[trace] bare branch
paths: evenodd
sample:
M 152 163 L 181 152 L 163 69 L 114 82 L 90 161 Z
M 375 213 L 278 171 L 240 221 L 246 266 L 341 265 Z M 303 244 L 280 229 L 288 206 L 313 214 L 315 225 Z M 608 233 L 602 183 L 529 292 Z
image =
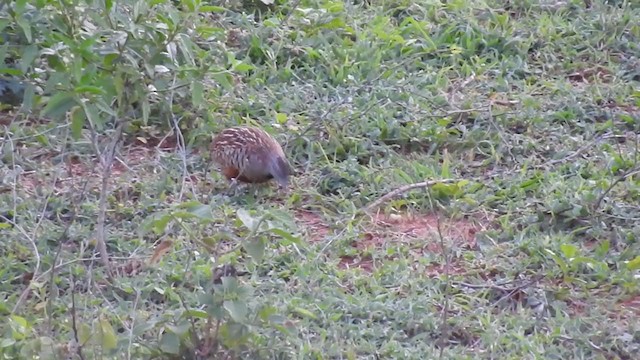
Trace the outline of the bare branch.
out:
M 379 207 L 383 203 L 397 196 L 412 190 L 422 188 L 427 188 L 440 183 L 452 183 L 459 182 L 461 179 L 444 179 L 440 180 L 433 180 L 410 184 L 403 186 L 388 193 L 365 207 L 363 211 L 368 212 Z

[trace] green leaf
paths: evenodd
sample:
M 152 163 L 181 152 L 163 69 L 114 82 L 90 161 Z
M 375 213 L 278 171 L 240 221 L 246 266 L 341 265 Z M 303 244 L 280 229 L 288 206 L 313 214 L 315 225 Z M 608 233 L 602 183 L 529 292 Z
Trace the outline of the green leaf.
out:
M 247 72 L 254 69 L 254 68 L 252 65 L 244 63 L 245 62 L 236 62 L 238 63 L 234 64 L 233 69 L 234 70 L 238 72 Z
M 106 121 L 101 115 L 103 114 L 97 106 L 88 102 L 80 102 L 80 103 L 84 110 L 85 115 L 90 124 L 94 126 L 97 130 L 101 131 L 104 129 L 104 125 Z M 97 101 L 97 104 L 100 104 L 100 101 Z
M 105 92 L 102 88 L 95 86 L 79 86 L 74 89 L 74 90 L 77 94 L 88 93 L 97 95 L 101 95 L 105 94 Z
M 288 119 L 287 114 L 281 113 L 276 113 L 275 119 L 276 117 L 276 122 L 280 124 L 284 124 L 286 123 Z
M 296 307 L 291 311 L 301 317 L 306 318 L 317 320 L 317 316 L 312 312 L 308 310 L 298 307 Z
M 192 103 L 195 107 L 200 108 L 204 103 L 204 87 L 201 81 L 197 80 L 192 82 L 191 86 L 192 96 Z
M 16 340 L 12 338 L 5 338 L 0 341 L 0 348 L 6 348 L 12 346 L 16 343 Z
M 181 207 L 185 208 L 190 214 L 194 215 L 199 218 L 208 220 L 212 220 L 212 213 L 211 206 L 206 204 L 201 203 L 196 201 L 191 201 L 193 202 L 188 202 L 181 205 Z
M 257 226 L 259 225 L 259 218 L 256 218 L 250 215 L 248 211 L 242 208 L 241 208 L 236 211 L 236 214 L 238 218 L 243 224 L 246 227 L 251 231 L 253 231 L 257 230 Z
M 71 111 L 71 132 L 73 139 L 77 140 L 81 137 L 84 124 L 86 117 L 85 112 L 84 114 L 84 109 L 79 106 L 75 106 Z
M 434 192 L 438 192 L 444 195 L 449 196 L 455 196 L 460 193 L 460 190 L 456 184 L 437 183 L 432 186 L 432 189 Z
M 240 323 L 244 322 L 244 321 L 248 312 L 246 302 L 238 300 L 233 301 L 229 300 L 225 301 L 223 305 L 233 320 Z
M 61 60 L 59 56 L 55 55 L 47 55 L 46 57 L 48 65 L 53 69 L 57 71 L 62 72 L 66 71 L 66 64 Z
M 192 12 L 195 11 L 195 2 L 192 0 L 182 0 L 181 3 L 182 5 L 187 7 L 188 10 Z
M 164 332 L 160 340 L 160 349 L 164 352 L 170 354 L 174 354 L 176 355 L 180 353 L 180 341 L 179 336 L 175 334 L 170 332 Z
M 217 6 L 201 6 L 198 10 L 202 13 L 207 12 L 211 12 L 218 13 L 225 12 L 227 9 L 223 7 Z
M 212 78 L 217 81 L 220 86 L 225 90 L 229 90 L 233 88 L 233 86 L 231 82 L 231 75 L 226 72 L 222 72 L 224 73 L 216 73 L 212 75 Z
M 227 293 L 233 293 L 237 291 L 238 289 L 238 281 L 236 277 L 231 277 L 223 276 L 221 279 L 222 284 L 224 292 Z
M 49 116 L 55 118 L 59 118 L 65 115 L 68 110 L 72 108 L 76 104 L 76 100 L 74 94 L 69 92 L 60 92 L 51 97 L 47 103 L 43 111 L 43 116 Z
M 578 249 L 575 245 L 567 244 L 561 244 L 560 249 L 565 257 L 565 258 L 570 259 L 571 259 L 575 258 L 578 253 Z
M 28 331 L 29 327 L 29 323 L 27 322 L 26 318 L 16 315 L 11 315 L 11 322 L 12 326 L 11 326 L 13 330 L 19 332 L 20 334 L 24 334 Z
M 5 29 L 9 24 L 9 19 L 2 18 L 1 20 L 0 18 L 0 32 L 3 32 Z M 1 56 L 0 59 L 0 60 L 4 60 Z M 7 45 L 9 44 L 4 44 Z
M 26 112 L 30 112 L 34 107 L 35 99 L 36 92 L 35 94 L 35 87 L 32 83 L 27 83 L 25 87 L 25 88 L 22 105 L 22 111 Z
M 85 345 L 90 341 L 93 336 L 92 330 L 90 326 L 89 325 L 85 323 L 81 323 L 79 327 L 78 328 L 78 338 L 80 345 Z
M 166 329 L 173 333 L 177 335 L 182 336 L 188 332 L 192 325 L 188 322 L 184 321 L 182 323 L 177 325 L 167 324 L 165 326 Z
M 143 322 L 138 321 L 132 330 L 132 336 L 137 337 L 146 334 L 155 327 L 156 323 L 155 321 L 141 321 Z
M 20 16 L 17 20 L 18 25 L 19 25 L 28 41 L 30 44 L 32 41 L 32 37 L 31 26 L 30 22 L 26 19 Z
M 414 182 L 410 175 L 400 169 L 394 169 L 394 173 L 398 176 L 403 180 L 408 183 L 412 183 Z
M 190 317 L 204 319 L 208 318 L 208 315 L 206 311 L 195 309 L 190 309 L 184 313 Z
M 274 228 L 270 230 L 270 231 L 275 234 L 281 236 L 284 241 L 282 241 L 283 245 L 294 244 L 298 245 L 302 245 L 302 239 L 294 236 L 290 233 L 289 232 L 279 228 Z
M 604 257 L 609 252 L 610 248 L 610 242 L 607 238 L 607 240 L 602 241 L 598 246 L 595 251 L 596 255 L 600 257 Z
M 633 260 L 627 262 L 626 266 L 628 270 L 632 271 L 639 270 L 640 268 L 640 256 L 638 256 L 633 259 Z
M 37 57 L 39 53 L 38 46 L 36 45 L 30 45 L 26 47 L 25 46 L 24 50 L 22 54 L 22 58 L 20 62 L 20 70 L 24 73 L 26 74 L 31 66 L 31 65 L 36 57 Z
M 1 70 L 0 68 L 0 73 L 17 76 L 22 76 L 23 74 L 19 69 L 9 68 L 2 68 Z
M 201 36 L 205 38 L 207 38 L 217 34 L 224 34 L 225 30 L 219 27 L 205 26 L 197 26 L 195 30 Z
M 182 54 L 185 58 L 185 62 L 190 65 L 196 65 L 195 58 L 193 50 L 198 47 L 191 41 L 191 39 L 184 35 L 183 36 L 178 37 L 177 41 L 178 47 L 182 50 Z
M 111 324 L 106 318 L 101 316 L 99 320 L 99 328 L 102 348 L 105 350 L 111 350 L 116 348 L 117 344 L 117 337 L 115 332 Z
M 150 104 L 149 99 L 145 97 L 142 102 L 143 123 L 145 125 L 147 125 L 149 120 L 150 112 Z
M 451 177 L 450 166 L 450 157 L 445 152 L 445 156 L 444 154 L 443 159 L 441 171 L 441 176 L 446 179 L 450 178 Z
M 27 1 L 25 0 L 17 0 L 15 3 L 15 10 L 16 14 L 20 15 L 24 14 L 26 7 Z
M 259 262 L 263 259 L 265 250 L 265 246 L 263 242 L 259 239 L 257 240 L 250 240 L 243 242 L 243 246 L 249 256 L 251 256 L 255 262 Z
M 162 216 L 153 222 L 152 225 L 153 229 L 156 234 L 160 234 L 164 233 L 165 230 L 167 225 L 172 218 L 170 214 L 164 214 L 166 215 Z
M 330 21 L 320 26 L 323 28 L 335 30 L 336 29 L 342 29 L 345 27 L 345 23 L 344 19 L 340 18 L 335 18 Z

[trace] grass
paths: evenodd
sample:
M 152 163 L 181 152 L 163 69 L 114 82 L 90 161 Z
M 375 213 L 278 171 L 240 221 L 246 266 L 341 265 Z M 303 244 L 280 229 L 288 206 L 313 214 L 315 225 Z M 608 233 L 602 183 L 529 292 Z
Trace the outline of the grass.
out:
M 194 65 L 209 62 L 224 70 L 203 72 L 199 84 L 152 94 L 147 126 L 132 121 L 107 177 L 105 232 L 114 272 L 111 278 L 98 258 L 102 168 L 92 149 L 109 141 L 109 126 L 99 138 L 86 123 L 78 130 L 65 116 L 52 120 L 10 110 L 3 112 L 0 173 L 0 312 L 4 318 L 0 353 L 6 358 L 69 358 L 456 359 L 633 359 L 640 349 L 639 297 L 640 235 L 638 123 L 640 116 L 640 25 L 640 8 L 632 2 L 568 2 L 498 1 L 395 1 L 300 1 L 295 12 L 283 2 L 246 16 L 253 9 L 229 1 L 224 12 L 205 12 L 189 18 L 188 3 L 149 15 L 186 16 L 182 26 L 199 29 Z M 211 133 L 235 124 L 257 124 L 278 137 L 297 172 L 287 193 L 276 191 L 275 186 L 256 186 L 229 197 L 226 181 L 208 166 L 207 144 Z M 386 194 L 407 185 L 428 180 L 433 184 L 400 194 L 365 214 L 362 210 Z M 227 264 L 238 270 L 237 276 L 215 276 L 217 267 Z M 157 73 L 154 84 L 173 84 Z

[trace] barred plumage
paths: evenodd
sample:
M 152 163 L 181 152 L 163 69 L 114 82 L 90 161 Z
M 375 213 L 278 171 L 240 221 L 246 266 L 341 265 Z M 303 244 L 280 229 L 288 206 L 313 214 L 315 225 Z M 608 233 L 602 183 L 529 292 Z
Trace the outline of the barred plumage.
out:
M 219 165 L 224 176 L 229 179 L 247 183 L 263 183 L 275 178 L 280 187 L 287 187 L 291 170 L 281 145 L 270 135 L 261 129 L 253 127 L 232 127 L 224 130 L 214 137 L 211 146 L 212 159 Z

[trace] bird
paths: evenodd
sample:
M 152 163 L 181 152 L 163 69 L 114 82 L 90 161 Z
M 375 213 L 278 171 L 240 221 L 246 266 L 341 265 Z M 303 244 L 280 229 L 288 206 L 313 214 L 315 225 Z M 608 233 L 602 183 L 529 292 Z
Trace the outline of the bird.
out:
M 289 184 L 289 177 L 292 173 L 292 169 L 280 144 L 267 132 L 259 128 L 251 126 L 238 126 L 225 129 L 213 137 L 210 148 L 212 160 L 220 166 L 222 174 L 230 181 L 233 188 L 238 182 L 249 183 L 265 183 L 274 178 L 280 188 L 287 188 Z

